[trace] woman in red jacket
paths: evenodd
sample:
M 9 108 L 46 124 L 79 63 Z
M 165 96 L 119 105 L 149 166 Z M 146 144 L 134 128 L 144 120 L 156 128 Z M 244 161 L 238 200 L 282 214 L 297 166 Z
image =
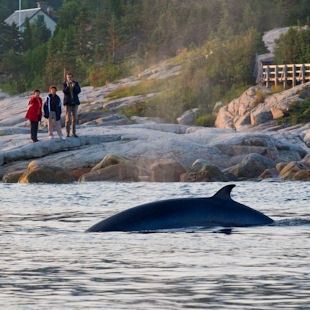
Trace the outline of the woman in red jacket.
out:
M 25 117 L 30 120 L 31 126 L 31 138 L 34 143 L 40 141 L 37 139 L 38 125 L 39 121 L 41 121 L 42 115 L 42 100 L 40 96 L 40 91 L 36 89 L 34 92 L 33 96 L 30 98 L 29 105 L 27 112 Z

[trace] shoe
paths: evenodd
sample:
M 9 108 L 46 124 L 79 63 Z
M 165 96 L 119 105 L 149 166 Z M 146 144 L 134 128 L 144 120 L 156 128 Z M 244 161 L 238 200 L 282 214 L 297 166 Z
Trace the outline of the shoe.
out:
M 48 138 L 51 140 L 52 139 L 54 139 L 54 136 L 49 136 Z
M 39 142 L 39 140 L 37 139 L 31 141 L 34 143 Z
M 79 136 L 74 133 L 72 136 L 76 138 L 79 138 L 77 137 Z
M 70 137 L 69 133 L 68 135 L 67 133 L 66 137 Z
M 65 136 L 61 136 L 60 140 L 61 139 L 62 140 L 66 140 L 66 137 Z

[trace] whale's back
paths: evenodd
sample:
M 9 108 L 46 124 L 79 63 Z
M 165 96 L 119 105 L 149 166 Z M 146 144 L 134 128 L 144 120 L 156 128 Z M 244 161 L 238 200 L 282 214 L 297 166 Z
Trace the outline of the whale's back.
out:
M 238 227 L 260 225 L 270 224 L 274 221 L 262 213 L 237 202 L 233 201 L 230 197 L 230 192 L 233 186 L 230 185 L 223 188 L 211 198 L 189 198 L 173 199 L 154 202 L 142 205 L 123 211 L 104 220 L 96 224 L 87 230 L 88 232 L 117 231 L 148 231 L 198 227 L 207 228 L 216 226 L 231 227 Z

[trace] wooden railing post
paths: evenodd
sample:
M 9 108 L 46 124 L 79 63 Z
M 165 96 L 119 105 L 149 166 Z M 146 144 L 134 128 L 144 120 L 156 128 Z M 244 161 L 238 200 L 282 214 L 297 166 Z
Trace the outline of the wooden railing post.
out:
M 305 66 L 303 63 L 300 69 L 299 80 L 301 80 L 302 84 L 306 83 L 305 82 Z
M 270 74 L 269 65 L 267 65 L 266 72 L 266 87 L 269 88 L 269 82 Z
M 284 65 L 283 70 L 282 74 L 283 72 L 283 85 L 284 89 L 286 89 L 287 83 L 287 67 L 288 66 Z
M 278 65 L 275 66 L 275 72 L 274 70 L 275 74 L 275 86 L 279 85 L 278 84 Z
M 292 86 L 295 87 L 296 85 L 296 66 L 297 65 L 293 64 L 292 69 Z

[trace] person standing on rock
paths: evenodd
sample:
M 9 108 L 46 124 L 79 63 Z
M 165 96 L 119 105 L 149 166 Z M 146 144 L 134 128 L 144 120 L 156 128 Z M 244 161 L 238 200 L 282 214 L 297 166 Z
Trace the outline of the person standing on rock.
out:
M 30 121 L 31 125 L 31 138 L 33 142 L 34 143 L 40 141 L 37 139 L 38 125 L 41 120 L 42 116 L 42 99 L 40 96 L 40 90 L 36 89 L 33 94 L 29 101 L 28 108 L 25 118 L 26 118 Z
M 49 93 L 43 107 L 44 113 L 44 117 L 49 120 L 48 121 L 48 133 L 50 140 L 54 137 L 53 133 L 55 128 L 57 132 L 60 139 L 65 140 L 65 138 L 62 133 L 61 126 L 61 111 L 62 113 L 61 106 L 61 101 L 60 97 L 56 94 L 57 89 L 56 86 L 52 85 L 49 89 Z
M 66 117 L 65 124 L 67 136 L 68 138 L 70 135 L 70 128 L 72 125 L 72 136 L 77 137 L 76 133 L 76 129 L 78 110 L 78 106 L 80 103 L 78 96 L 78 95 L 81 91 L 79 84 L 76 81 L 72 80 L 72 74 L 68 73 L 67 72 L 66 79 L 66 80 L 63 85 L 64 99 L 64 106 L 66 106 Z

